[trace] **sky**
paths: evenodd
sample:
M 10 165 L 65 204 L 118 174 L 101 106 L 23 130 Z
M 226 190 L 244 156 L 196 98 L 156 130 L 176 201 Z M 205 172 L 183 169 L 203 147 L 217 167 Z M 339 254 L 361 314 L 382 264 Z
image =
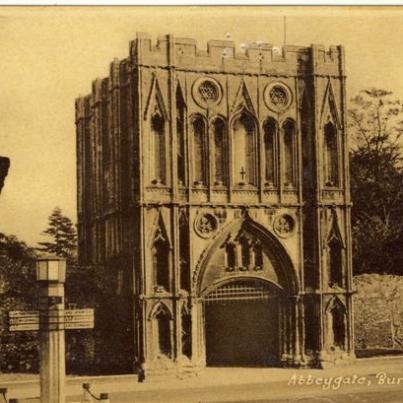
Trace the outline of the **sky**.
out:
M 170 33 L 178 37 L 196 38 L 200 49 L 206 48 L 206 42 L 211 39 L 225 39 L 228 32 L 237 44 L 253 41 L 261 41 L 281 45 L 284 37 L 283 16 L 287 17 L 287 44 L 308 46 L 313 43 L 327 46 L 342 44 L 346 48 L 347 86 L 349 98 L 368 86 L 393 90 L 397 97 L 403 98 L 403 8 L 359 7 L 264 7 L 136 7 L 126 8 L 92 7 L 60 8 L 46 7 L 0 7 L 0 155 L 11 158 L 11 167 L 0 198 L 0 232 L 13 235 L 33 246 L 45 238 L 40 234 L 47 227 L 47 218 L 55 206 L 59 208 L 76 223 L 76 169 L 74 109 L 74 98 L 91 92 L 91 83 L 95 78 L 107 76 L 110 62 L 115 58 L 128 57 L 129 41 L 135 38 L 137 32 L 148 32 L 156 39 L 157 35 Z

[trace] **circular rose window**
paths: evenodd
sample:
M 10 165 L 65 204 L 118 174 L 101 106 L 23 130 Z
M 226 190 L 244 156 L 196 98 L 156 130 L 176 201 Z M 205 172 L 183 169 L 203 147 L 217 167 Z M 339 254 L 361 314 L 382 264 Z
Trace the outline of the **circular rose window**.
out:
M 288 87 L 281 83 L 271 83 L 266 88 L 264 97 L 266 105 L 272 110 L 276 112 L 282 112 L 286 110 L 290 106 L 292 99 L 291 92 Z
M 214 80 L 210 78 L 200 78 L 194 83 L 192 91 L 193 97 L 197 104 L 202 107 L 205 108 L 212 105 L 219 103 L 222 97 L 222 93 L 220 85 Z

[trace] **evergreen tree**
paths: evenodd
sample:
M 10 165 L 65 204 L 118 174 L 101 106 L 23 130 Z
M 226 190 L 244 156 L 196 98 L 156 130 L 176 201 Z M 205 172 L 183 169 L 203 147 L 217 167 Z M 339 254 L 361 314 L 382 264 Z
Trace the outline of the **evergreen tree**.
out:
M 48 219 L 48 228 L 42 232 L 53 240 L 46 242 L 38 242 L 41 246 L 38 250 L 57 255 L 57 256 L 72 259 L 75 257 L 77 246 L 77 235 L 75 227 L 71 220 L 67 217 L 63 215 L 60 208 L 56 207 Z

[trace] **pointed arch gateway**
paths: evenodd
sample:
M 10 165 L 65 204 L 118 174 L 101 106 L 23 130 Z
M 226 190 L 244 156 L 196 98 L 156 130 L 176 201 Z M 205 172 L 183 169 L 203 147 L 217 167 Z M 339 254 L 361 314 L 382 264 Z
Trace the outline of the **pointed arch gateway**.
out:
M 292 349 L 291 343 L 293 327 L 289 321 L 284 321 L 283 317 L 291 316 L 289 300 L 298 287 L 292 263 L 286 251 L 271 233 L 248 217 L 236 223 L 222 233 L 205 253 L 205 257 L 198 267 L 199 272 L 195 286 L 203 302 L 202 326 L 204 330 L 203 341 L 204 352 L 207 366 L 275 366 L 279 364 L 283 355 Z

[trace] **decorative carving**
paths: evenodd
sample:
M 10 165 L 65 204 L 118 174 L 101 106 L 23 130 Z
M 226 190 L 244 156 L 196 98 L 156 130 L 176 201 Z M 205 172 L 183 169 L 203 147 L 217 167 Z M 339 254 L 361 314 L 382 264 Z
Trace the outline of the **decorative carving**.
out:
M 208 80 L 204 80 L 199 86 L 198 88 L 198 92 L 199 96 L 203 99 L 203 101 L 207 103 L 209 102 L 213 102 L 213 103 L 217 101 L 219 97 L 219 93 L 217 85 Z
M 196 218 L 195 223 L 195 230 L 199 236 L 203 237 L 204 238 L 208 238 L 214 234 L 218 227 L 218 221 L 216 217 L 212 214 L 208 213 L 202 213 Z
M 220 224 L 224 223 L 227 217 L 227 213 L 225 209 L 215 209 L 214 213 L 215 215 L 218 219 L 220 223 Z
M 275 214 L 275 210 L 273 209 L 265 209 L 265 213 L 268 217 L 268 224 L 271 225 L 273 221 L 273 218 Z
M 193 97 L 196 103 L 200 106 L 204 108 L 217 104 L 221 101 L 222 96 L 222 92 L 221 88 L 219 84 L 216 80 L 208 77 L 202 77 L 195 81 L 193 85 L 192 92 Z
M 283 112 L 288 109 L 291 104 L 292 100 L 292 95 L 290 89 L 286 85 L 282 83 L 277 82 L 275 83 L 269 84 L 266 88 L 264 95 L 264 99 L 267 107 L 273 111 L 278 113 Z
M 237 235 L 233 237 L 230 233 L 222 247 L 225 249 L 226 263 L 225 271 L 230 273 L 237 272 L 242 272 L 253 271 L 257 272 L 263 270 L 263 247 L 260 241 L 250 233 L 241 228 Z
M 288 97 L 287 93 L 282 86 L 277 85 L 273 87 L 272 87 L 269 94 L 270 100 L 274 105 L 279 106 L 279 105 L 283 107 L 288 104 Z
M 273 228 L 276 233 L 281 237 L 287 237 L 291 235 L 295 227 L 295 222 L 293 218 L 289 215 L 287 214 L 283 214 L 279 216 L 274 220 Z

